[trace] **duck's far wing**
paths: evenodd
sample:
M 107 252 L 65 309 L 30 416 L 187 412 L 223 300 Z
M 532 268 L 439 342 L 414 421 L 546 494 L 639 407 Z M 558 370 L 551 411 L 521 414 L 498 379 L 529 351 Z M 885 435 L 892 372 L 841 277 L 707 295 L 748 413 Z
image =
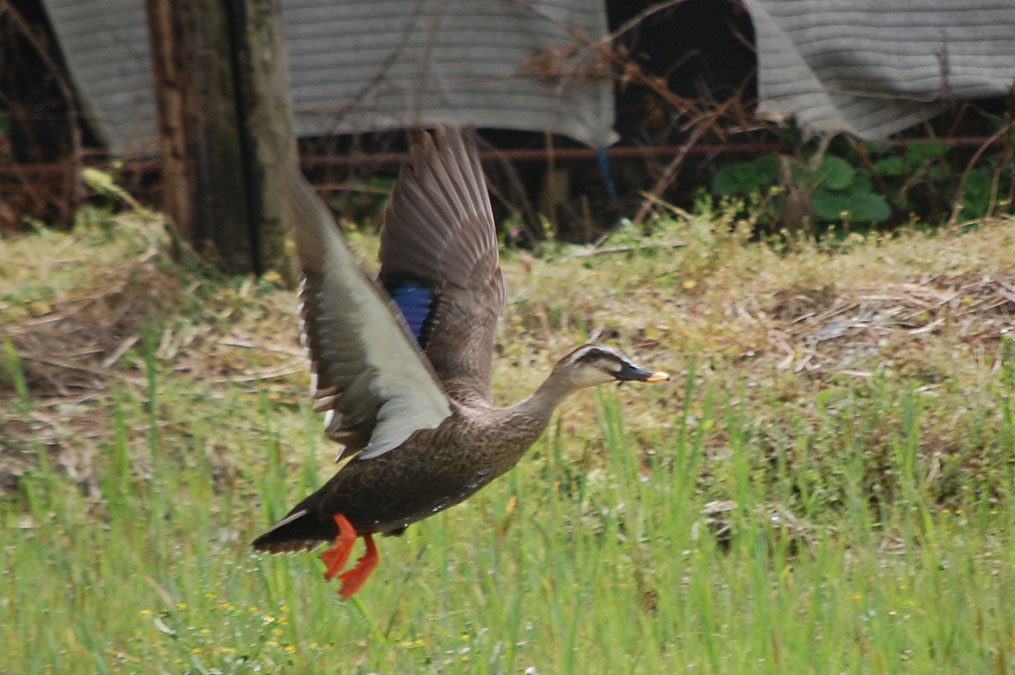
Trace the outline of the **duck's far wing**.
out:
M 364 273 L 357 259 L 346 244 L 329 211 L 295 168 L 288 172 L 285 187 L 285 216 L 292 233 L 304 278 L 301 293 L 301 337 L 310 363 L 315 411 L 326 411 L 326 435 L 345 444 L 344 456 L 361 450 L 360 459 L 370 459 L 398 446 L 417 430 L 437 427 L 452 411 L 448 396 L 409 333 L 398 309 Z
M 490 376 L 495 328 L 505 300 L 505 285 L 499 265 L 497 236 L 490 200 L 474 140 L 456 128 L 438 127 L 434 136 L 423 132 L 413 144 L 411 164 L 403 168 L 385 212 L 379 255 L 381 265 L 379 280 L 397 304 L 447 392 L 458 399 L 476 395 L 490 399 Z

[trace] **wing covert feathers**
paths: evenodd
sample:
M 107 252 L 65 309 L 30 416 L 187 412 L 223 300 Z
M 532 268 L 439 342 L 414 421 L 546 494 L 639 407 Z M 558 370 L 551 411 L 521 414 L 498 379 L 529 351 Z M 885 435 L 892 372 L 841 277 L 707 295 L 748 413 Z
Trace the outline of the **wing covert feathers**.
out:
M 499 267 L 497 235 L 490 200 L 474 140 L 457 129 L 439 127 L 433 136 L 423 133 L 413 145 L 412 160 L 402 171 L 385 213 L 380 250 L 380 282 L 391 292 L 407 281 L 421 284 L 435 294 L 434 302 L 418 340 L 445 388 L 453 398 L 478 395 L 489 400 L 494 330 L 505 299 L 504 281 Z
M 345 455 L 363 448 L 361 457 L 370 458 L 398 446 L 418 429 L 434 428 L 450 414 L 450 402 L 425 357 L 420 352 L 393 302 L 364 274 L 355 256 L 345 243 L 330 213 L 295 168 L 289 175 L 286 186 L 287 219 L 292 232 L 304 278 L 300 307 L 302 340 L 310 362 L 315 408 L 326 411 L 326 434 L 348 445 Z

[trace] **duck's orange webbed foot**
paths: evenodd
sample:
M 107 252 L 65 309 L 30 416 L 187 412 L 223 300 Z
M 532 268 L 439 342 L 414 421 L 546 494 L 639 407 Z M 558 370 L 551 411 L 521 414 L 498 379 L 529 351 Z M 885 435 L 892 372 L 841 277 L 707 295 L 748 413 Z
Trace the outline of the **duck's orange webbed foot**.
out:
M 349 558 L 356 539 L 358 535 L 354 527 L 343 514 L 335 514 L 334 519 L 338 528 L 338 533 L 333 545 L 320 556 L 326 567 L 324 577 L 329 580 L 333 578 L 342 570 Z M 379 558 L 376 546 L 370 534 L 365 534 L 364 538 L 366 546 L 366 552 L 353 567 L 340 575 L 342 583 L 339 593 L 343 598 L 349 598 L 361 587 L 378 562 Z
M 371 535 L 368 534 L 364 536 L 366 551 L 353 567 L 341 575 L 342 586 L 338 593 L 344 598 L 349 598 L 361 587 L 377 564 L 379 559 L 377 549 Z
M 338 528 L 338 534 L 331 547 L 322 553 L 320 557 L 327 567 L 323 577 L 328 581 L 338 574 L 345 565 L 351 553 L 357 534 L 354 528 L 344 515 L 336 513 L 333 517 Z

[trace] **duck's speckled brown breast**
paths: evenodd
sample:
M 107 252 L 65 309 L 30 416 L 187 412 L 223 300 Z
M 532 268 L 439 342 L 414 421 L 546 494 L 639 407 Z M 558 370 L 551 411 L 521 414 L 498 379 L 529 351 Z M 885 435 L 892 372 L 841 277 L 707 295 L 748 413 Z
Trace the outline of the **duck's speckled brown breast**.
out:
M 483 415 L 468 415 L 456 410 L 438 429 L 419 431 L 400 447 L 368 460 L 351 459 L 328 483 L 298 506 L 316 512 L 322 527 L 334 530 L 333 513 L 343 513 L 360 533 L 399 531 L 406 526 L 462 501 L 513 467 L 544 429 L 546 421 L 528 418 L 510 419 L 488 419 Z

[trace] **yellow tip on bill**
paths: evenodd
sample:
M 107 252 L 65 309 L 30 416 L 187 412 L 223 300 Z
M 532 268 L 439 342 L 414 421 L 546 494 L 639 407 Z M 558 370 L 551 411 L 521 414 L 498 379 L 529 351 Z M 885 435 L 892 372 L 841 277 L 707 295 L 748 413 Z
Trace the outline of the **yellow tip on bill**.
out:
M 655 371 L 644 381 L 649 382 L 654 382 L 667 381 L 671 379 L 669 374 L 665 372 L 661 371 Z

